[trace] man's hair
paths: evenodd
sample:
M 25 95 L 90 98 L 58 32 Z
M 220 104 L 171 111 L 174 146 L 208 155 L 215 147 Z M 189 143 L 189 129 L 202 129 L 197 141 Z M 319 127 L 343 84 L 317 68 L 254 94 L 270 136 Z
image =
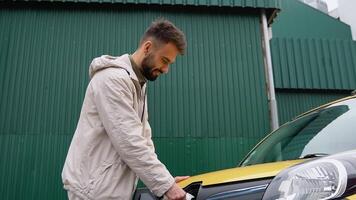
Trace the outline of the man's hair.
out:
M 152 22 L 152 23 L 147 29 L 141 39 L 140 44 L 142 44 L 151 37 L 159 43 L 166 43 L 164 44 L 170 43 L 174 44 L 177 48 L 180 54 L 184 54 L 186 46 L 186 41 L 184 33 L 179 29 L 171 22 L 163 18 L 159 18 Z

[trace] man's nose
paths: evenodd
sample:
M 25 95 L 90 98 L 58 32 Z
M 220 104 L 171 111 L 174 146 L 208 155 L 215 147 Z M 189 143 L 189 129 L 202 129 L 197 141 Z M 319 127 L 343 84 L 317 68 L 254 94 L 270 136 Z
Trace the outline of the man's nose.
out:
M 169 65 L 165 65 L 161 68 L 161 72 L 164 73 L 168 73 L 169 69 Z

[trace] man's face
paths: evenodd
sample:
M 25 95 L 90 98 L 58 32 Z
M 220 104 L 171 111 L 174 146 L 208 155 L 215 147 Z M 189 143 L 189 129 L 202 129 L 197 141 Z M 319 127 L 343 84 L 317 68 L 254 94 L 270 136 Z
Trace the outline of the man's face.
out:
M 167 43 L 169 44 L 162 44 L 161 46 L 155 47 L 151 46 L 149 51 L 142 61 L 141 66 L 142 64 L 143 74 L 148 80 L 152 81 L 156 80 L 159 75 L 164 73 L 168 73 L 169 69 L 169 65 L 175 62 L 176 56 L 177 56 L 179 52 L 177 48 L 171 43 Z

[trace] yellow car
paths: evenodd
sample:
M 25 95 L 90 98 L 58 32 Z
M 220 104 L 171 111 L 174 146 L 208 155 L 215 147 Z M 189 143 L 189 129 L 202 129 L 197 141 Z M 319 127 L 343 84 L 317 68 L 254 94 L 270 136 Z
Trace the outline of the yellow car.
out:
M 191 194 L 198 200 L 208 199 L 213 200 L 223 199 L 252 200 L 281 200 L 352 199 L 356 199 L 356 162 L 356 96 L 352 96 L 319 107 L 301 115 L 292 121 L 285 124 L 264 138 L 243 160 L 238 167 L 204 174 L 191 177 L 179 184 L 185 191 Z M 157 199 L 146 189 L 137 189 L 134 200 L 148 200 Z

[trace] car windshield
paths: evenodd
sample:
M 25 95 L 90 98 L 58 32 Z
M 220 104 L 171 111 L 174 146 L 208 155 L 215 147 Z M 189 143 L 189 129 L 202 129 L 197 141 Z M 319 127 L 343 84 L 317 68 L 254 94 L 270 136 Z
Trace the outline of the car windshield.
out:
M 271 134 L 252 150 L 241 163 L 241 166 L 251 165 L 272 162 L 314 157 L 327 155 L 353 149 L 356 149 L 356 99 L 351 99 L 336 103 L 310 113 L 285 124 Z

